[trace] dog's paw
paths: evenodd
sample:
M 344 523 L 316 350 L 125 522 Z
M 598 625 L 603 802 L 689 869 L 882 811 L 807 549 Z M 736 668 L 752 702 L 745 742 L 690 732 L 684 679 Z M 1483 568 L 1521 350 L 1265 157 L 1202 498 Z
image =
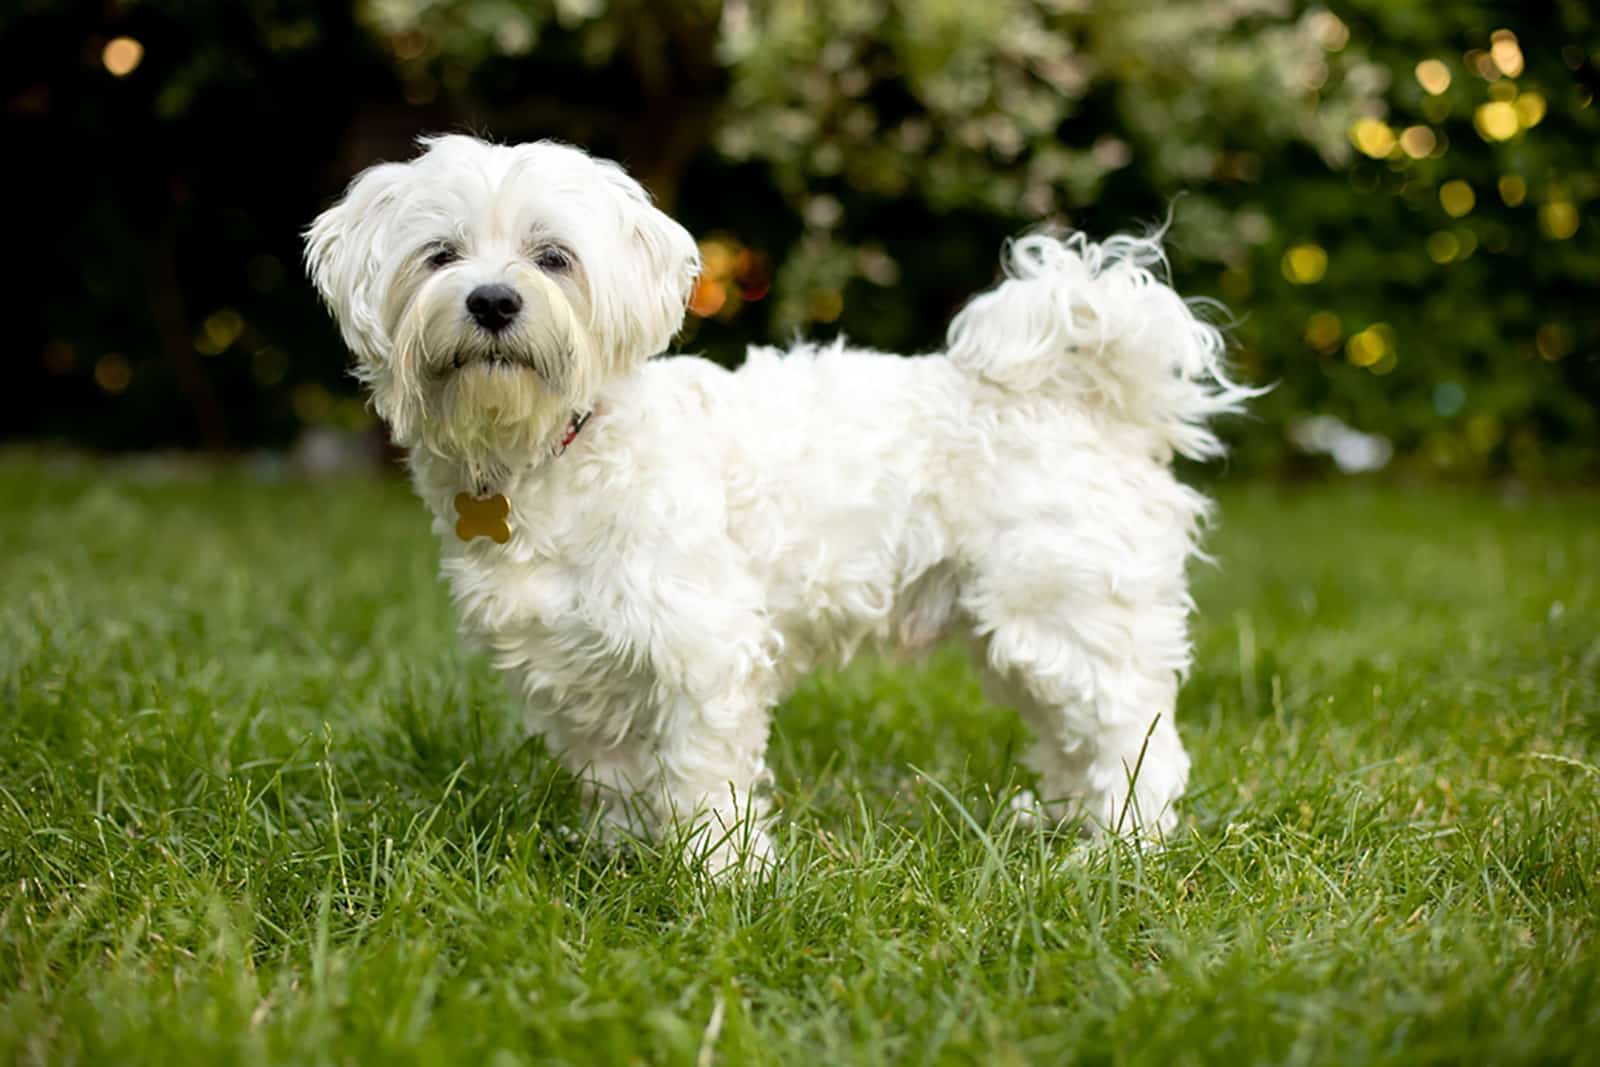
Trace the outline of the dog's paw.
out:
M 1031 789 L 1021 789 L 1011 797 L 1008 806 L 1011 816 L 1019 825 L 1031 828 L 1041 826 L 1052 826 L 1052 820 L 1044 805 Z
M 740 826 L 727 833 L 720 833 L 704 828 L 691 839 L 685 850 L 685 860 L 700 870 L 713 882 L 725 884 L 743 881 L 759 881 L 768 877 L 775 871 L 777 863 L 776 849 L 770 836 L 762 830 Z

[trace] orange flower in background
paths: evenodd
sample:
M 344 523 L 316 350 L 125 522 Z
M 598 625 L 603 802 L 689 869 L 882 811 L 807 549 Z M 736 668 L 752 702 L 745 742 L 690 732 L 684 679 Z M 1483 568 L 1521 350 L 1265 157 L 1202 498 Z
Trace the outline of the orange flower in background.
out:
M 689 311 L 700 317 L 710 317 L 717 314 L 725 306 L 727 299 L 727 287 L 723 282 L 706 273 L 702 273 L 696 282 L 688 304 Z
M 761 300 L 770 292 L 771 280 L 767 257 L 762 253 L 745 246 L 735 238 L 727 236 L 714 236 L 701 241 L 699 245 L 703 267 L 687 305 L 692 313 L 703 318 L 720 317 L 725 320 L 733 317 L 743 304 Z

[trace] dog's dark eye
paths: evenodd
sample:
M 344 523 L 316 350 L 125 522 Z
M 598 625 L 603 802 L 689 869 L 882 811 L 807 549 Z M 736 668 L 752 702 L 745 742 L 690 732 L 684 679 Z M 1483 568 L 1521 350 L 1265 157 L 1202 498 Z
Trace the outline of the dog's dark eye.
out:
M 440 269 L 460 259 L 459 253 L 454 249 L 445 247 L 436 249 L 428 256 L 426 262 L 431 269 Z
M 557 273 L 568 271 L 572 265 L 570 256 L 563 250 L 558 248 L 545 248 L 538 253 L 535 260 L 537 266 L 546 271 Z

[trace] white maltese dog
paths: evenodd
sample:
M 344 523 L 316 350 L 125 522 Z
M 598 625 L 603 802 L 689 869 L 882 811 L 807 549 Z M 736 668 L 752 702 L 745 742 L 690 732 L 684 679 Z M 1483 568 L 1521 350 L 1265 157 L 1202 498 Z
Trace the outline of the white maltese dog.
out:
M 618 166 L 557 143 L 496 146 L 464 135 L 425 140 L 417 159 L 368 169 L 308 230 L 308 270 L 338 321 L 375 408 L 408 455 L 415 488 L 430 509 L 461 626 L 514 682 L 548 748 L 587 785 L 608 828 L 658 836 L 681 827 L 686 848 L 715 872 L 769 861 L 766 745 L 772 712 L 804 673 L 879 640 L 916 650 L 952 634 L 967 638 L 996 699 L 1017 708 L 1035 736 L 1029 763 L 1040 779 L 1031 813 L 1099 831 L 1159 836 L 1172 827 L 1189 766 L 1172 717 L 1190 651 L 1185 568 L 1209 504 L 1170 472 L 1173 456 L 1214 457 L 1221 449 L 1206 422 L 1253 394 L 1224 376 L 1222 336 L 1159 278 L 1163 256 L 1153 239 L 1026 235 L 1003 250 L 1004 280 L 955 316 L 944 352 L 909 358 L 832 345 L 753 350 L 737 372 L 691 357 L 656 359 L 680 328 L 699 266 L 696 242 Z

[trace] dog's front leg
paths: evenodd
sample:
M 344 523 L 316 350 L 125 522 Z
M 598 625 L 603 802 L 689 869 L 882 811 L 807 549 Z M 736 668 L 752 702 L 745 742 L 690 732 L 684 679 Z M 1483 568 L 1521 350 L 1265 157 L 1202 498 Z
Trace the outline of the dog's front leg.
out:
M 755 872 L 770 862 L 773 850 L 766 829 L 768 806 L 763 790 L 769 779 L 764 756 L 770 719 L 769 699 L 747 674 L 740 691 L 697 695 L 657 677 L 644 703 L 615 702 L 610 713 L 595 720 L 612 726 L 577 733 L 547 726 L 543 732 L 547 742 L 584 786 L 604 838 L 612 840 L 634 836 L 683 846 L 686 859 L 719 876 L 741 868 Z M 630 724 L 619 733 L 614 724 L 625 720 Z M 731 663 L 727 670 L 749 670 Z
M 629 698 L 621 692 L 605 702 L 590 702 L 580 714 L 574 706 L 534 722 L 550 749 L 584 786 L 603 838 L 613 841 L 632 836 L 684 847 L 685 858 L 718 876 L 740 867 L 755 872 L 772 860 L 772 847 L 766 831 L 768 804 L 763 792 L 770 778 L 764 759 L 774 695 L 770 688 L 771 670 L 765 657 L 739 653 L 740 643 L 728 641 L 714 662 L 697 659 L 693 672 L 673 667 L 687 662 L 658 648 L 652 658 L 653 676 Z
M 591 645 L 623 652 L 638 703 L 615 711 L 629 723 L 625 735 L 610 748 L 579 753 L 591 778 L 609 789 L 608 822 L 622 819 L 657 841 L 682 841 L 689 859 L 720 875 L 738 867 L 756 871 L 771 861 L 772 847 L 765 828 L 768 805 L 762 792 L 769 779 L 765 756 L 771 713 L 778 696 L 773 660 L 778 642 L 762 609 L 761 586 L 741 564 L 741 556 L 720 531 L 681 528 L 650 538 L 648 554 L 639 562 L 627 560 L 608 570 L 611 587 L 600 589 L 593 601 L 617 605 L 589 621 L 601 631 Z
M 657 771 L 650 800 L 661 832 L 682 842 L 688 860 L 702 864 L 712 876 L 723 876 L 737 869 L 758 872 L 772 862 L 773 848 L 767 829 L 769 804 L 763 792 L 769 780 L 765 754 L 771 714 L 765 697 L 753 691 L 707 700 L 684 693 L 671 696 L 663 713 L 654 753 Z

